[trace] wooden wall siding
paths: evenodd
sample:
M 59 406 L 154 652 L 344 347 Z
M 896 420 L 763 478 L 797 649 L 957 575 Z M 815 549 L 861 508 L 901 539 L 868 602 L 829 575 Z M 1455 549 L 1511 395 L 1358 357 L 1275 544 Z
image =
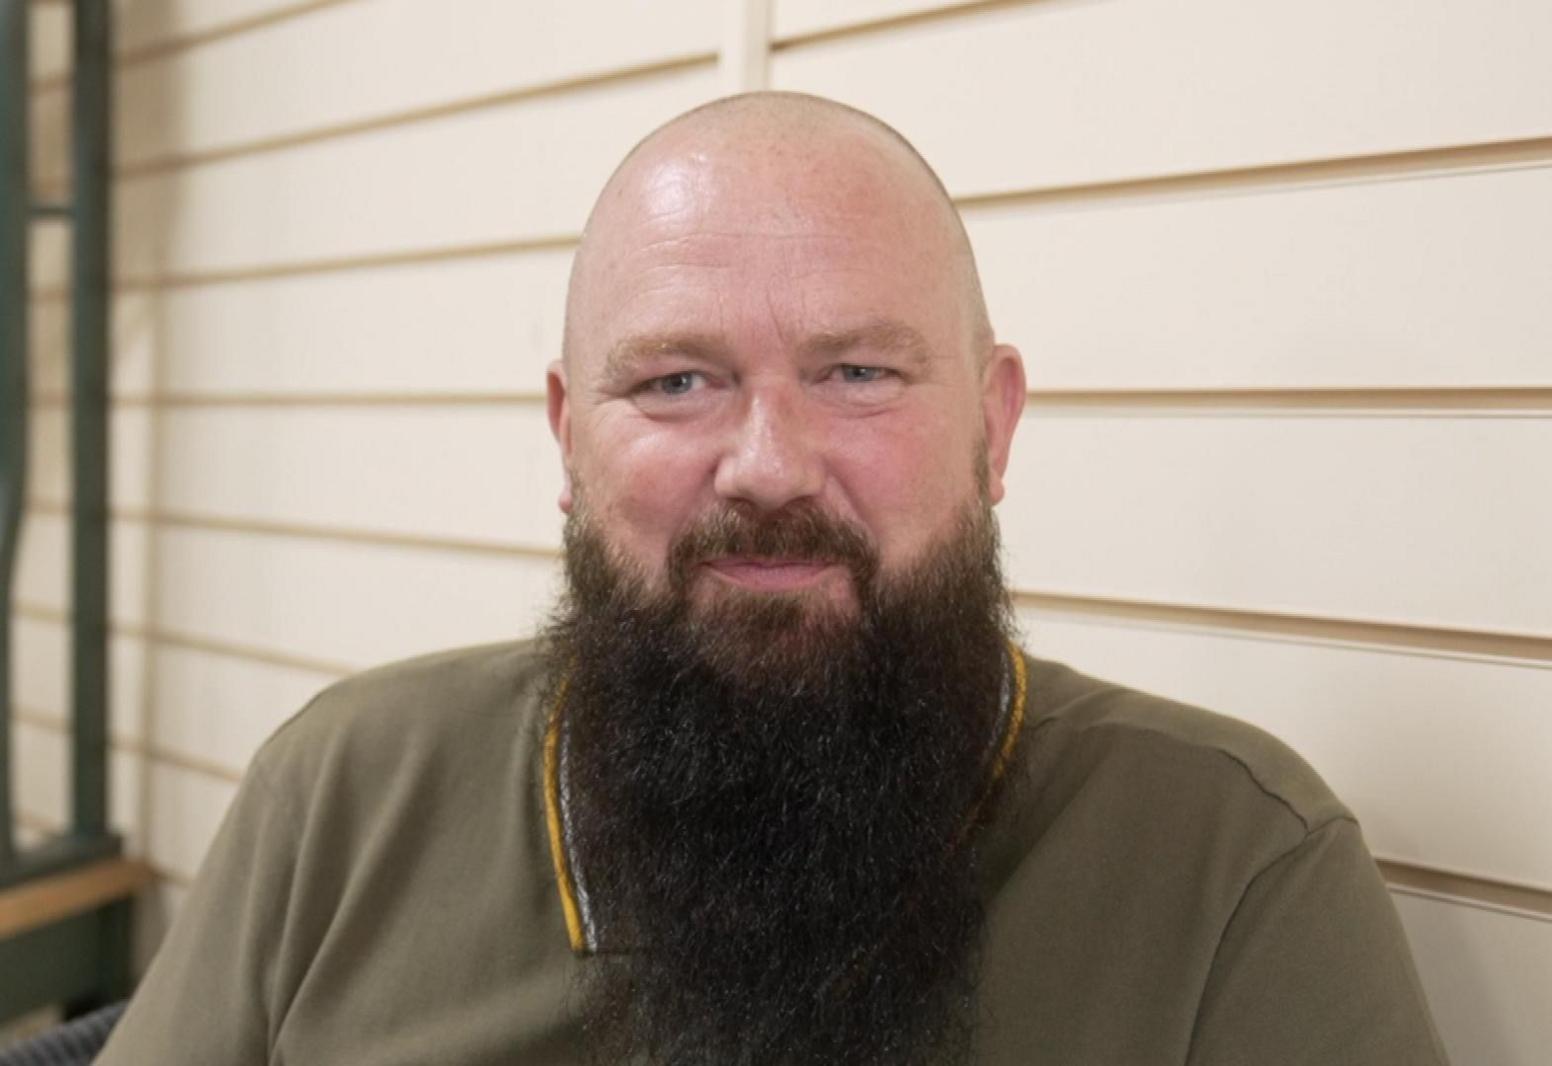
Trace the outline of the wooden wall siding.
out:
M 888 0 L 856 0 L 843 4 L 828 3 L 824 0 L 780 0 L 773 7 L 771 23 L 772 44 L 777 50 L 806 42 L 817 36 L 872 29 L 915 18 L 930 18 L 945 15 L 958 15 L 969 9 L 1001 5 L 1006 6 L 1007 0 Z
M 240 35 L 293 19 L 314 18 L 325 9 L 341 4 L 356 4 L 361 0 L 114 0 L 118 34 L 115 42 L 122 66 L 147 61 L 167 52 L 206 45 L 226 37 Z
M 379 0 L 121 0 L 113 437 L 113 817 L 163 875 L 141 921 L 153 937 L 176 909 L 253 751 L 316 690 L 354 670 L 406 655 L 532 631 L 557 588 L 559 471 L 543 413 L 543 368 L 559 351 L 566 274 L 588 204 L 619 155 L 653 124 L 738 83 L 820 91 L 878 112 L 941 168 L 976 246 L 997 331 L 1026 352 L 1032 393 L 1000 519 L 1029 648 L 1100 675 L 1247 718 L 1291 742 L 1354 808 L 1385 867 L 1456 1061 L 1533 1066 L 1552 1043 L 1552 839 L 1544 830 L 1552 740 L 1552 498 L 1531 488 L 1552 481 L 1552 83 L 1543 70 L 1552 9 L 1536 0 L 1479 5 L 1245 5 L 1229 0 L 742 0 L 740 4 Z M 34 834 L 63 823 L 67 604 L 65 228 L 36 229 L 33 479 L 15 616 L 23 829 Z M 54 195 L 69 174 L 63 139 L 66 4 L 38 4 L 35 75 L 39 186 Z
M 158 755 L 192 765 L 199 762 L 218 776 L 236 779 L 267 736 L 339 674 L 184 646 L 121 631 L 111 638 L 113 705 L 118 711 L 111 732 L 116 745 L 153 749 Z M 16 701 L 30 722 L 67 727 L 67 631 L 62 621 L 27 615 L 16 621 L 16 658 L 28 665 L 18 672 Z
M 36 3 L 31 6 L 29 43 L 32 85 L 36 88 L 48 84 L 68 70 L 71 62 L 70 49 L 70 37 L 72 18 L 71 5 L 59 3 Z
M 253 280 L 240 285 L 199 285 L 161 290 L 119 292 L 115 301 L 114 394 L 123 401 L 142 402 L 154 391 L 158 402 L 187 397 L 295 397 L 385 394 L 422 400 L 522 393 L 535 396 L 542 388 L 544 369 L 560 348 L 564 295 L 571 257 L 569 242 L 566 247 L 476 255 Z M 61 299 L 36 303 L 37 395 L 58 398 L 65 389 L 65 361 L 44 354 L 60 352 L 69 309 Z
M 534 402 L 511 404 L 408 404 L 216 405 L 120 408 L 113 421 L 113 442 L 122 446 L 114 476 L 114 504 L 123 511 L 202 516 L 241 522 L 406 535 L 484 545 L 550 548 L 559 546 L 561 470 L 552 449 L 535 449 L 549 434 L 545 409 Z M 40 461 L 34 498 L 63 502 L 68 499 L 67 473 Z M 39 413 L 39 436 L 63 435 L 65 418 L 54 411 Z
M 532 631 L 548 610 L 554 592 L 555 562 L 516 554 L 471 552 L 430 547 L 183 524 L 119 521 L 114 527 L 115 588 L 113 620 L 125 625 L 206 638 L 217 645 L 274 653 L 298 663 L 358 668 L 443 647 L 496 640 Z M 64 518 L 36 513 L 19 573 L 18 601 L 43 613 L 67 609 L 67 590 L 61 572 L 67 535 Z
M 166 53 L 209 44 L 226 37 L 240 35 L 295 18 L 312 17 L 322 9 L 341 4 L 354 4 L 360 0 L 111 0 L 115 33 L 114 47 L 120 68 L 151 60 Z M 68 44 L 69 4 L 39 1 L 36 6 L 33 76 L 36 87 L 49 87 L 69 71 L 71 60 Z
M 1062 202 L 1018 202 L 968 209 L 966 214 L 997 332 L 1023 348 L 1033 389 L 1341 389 L 1552 385 L 1552 317 L 1544 312 L 1545 294 L 1552 290 L 1552 168 L 1543 163 L 1484 170 L 1472 166 L 1394 178 L 1386 175 L 1245 189 L 1235 187 Z
M 465 109 L 606 75 L 715 57 L 719 37 L 716 0 L 686 0 L 672 4 L 619 3 L 614 0 L 546 0 L 516 5 L 500 0 L 379 0 L 372 4 L 340 4 L 306 19 L 287 20 L 198 48 L 172 52 L 124 70 L 118 82 L 125 119 L 118 156 L 121 168 L 134 171 L 240 152 L 365 125 L 379 125 L 452 107 Z M 404 63 L 404 43 L 413 41 L 416 62 Z
M 1453 1062 L 1461 1066 L 1534 1066 L 1545 1061 L 1552 1034 L 1552 1022 L 1547 1021 L 1547 990 L 1552 987 L 1552 923 L 1528 921 L 1481 909 L 1400 894 L 1395 898 L 1411 942 L 1436 1021 Z
M 37 295 L 56 295 L 69 278 L 69 249 L 70 239 L 68 227 L 53 221 L 44 221 L 33 226 L 29 251 L 29 267 L 30 281 Z M 34 189 L 34 194 L 41 199 L 49 199 L 62 194 L 58 189 L 45 192 Z
M 205 36 L 198 47 L 159 48 L 121 64 L 115 87 L 120 117 L 115 152 L 121 173 L 138 173 L 337 135 L 343 132 L 430 117 L 450 109 L 465 110 L 566 88 L 586 81 L 715 58 L 718 36 L 716 0 L 689 0 L 671 5 L 621 4 L 608 0 L 554 0 L 516 5 L 497 0 L 448 0 L 434 5 L 408 0 L 379 0 L 374 4 L 342 3 L 314 8 L 307 18 L 285 18 L 254 24 L 241 33 Z M 36 96 L 34 125 L 49 128 L 48 117 L 68 107 L 65 86 L 51 84 Z M 69 159 L 56 152 L 43 176 L 52 183 L 62 179 Z M 411 40 L 418 51 L 414 62 L 406 64 L 402 48 Z M 603 23 L 616 32 L 598 34 Z
M 13 673 L 13 701 L 27 715 L 64 722 L 69 713 L 69 633 L 64 621 L 35 614 L 21 614 L 14 618 L 12 655 L 17 665 Z M 137 743 L 143 735 L 142 724 L 146 678 L 145 661 L 148 650 L 143 641 L 120 634 L 110 636 L 110 697 L 112 736 Z
M 708 65 L 646 76 L 624 85 L 593 85 L 562 96 L 547 96 L 301 145 L 286 151 L 243 156 L 121 181 L 117 201 L 119 276 L 185 281 L 325 263 L 505 241 L 545 240 L 578 232 L 590 204 L 613 165 L 646 128 L 714 95 L 714 69 Z
M 938 166 L 949 189 L 958 195 L 1111 182 L 1167 175 L 1552 135 L 1552 83 L 1545 75 L 1545 42 L 1552 33 L 1552 8 L 1536 0 L 1507 0 L 1489 5 L 1417 5 L 1395 0 L 1354 5 L 1336 0 L 1266 7 L 1229 0 L 1177 0 L 1145 4 L 1107 0 L 1091 3 L 1042 2 L 1014 5 L 781 51 L 771 62 L 774 87 L 827 94 L 872 111 L 899 127 Z M 981 113 L 989 101 L 1000 101 L 1010 124 L 993 132 L 967 118 Z
M 66 776 L 69 754 L 66 733 L 42 726 L 20 715 L 12 724 L 17 795 L 26 799 L 25 808 L 33 821 L 57 828 L 67 824 L 69 799 Z M 132 752 L 119 748 L 111 751 L 109 767 L 110 820 L 115 829 L 126 835 L 126 845 L 137 855 L 145 851 L 146 841 L 140 833 L 140 823 L 136 813 L 143 763 Z
M 1538 296 L 1552 288 L 1552 167 L 1453 171 L 1429 177 L 1065 207 L 1013 204 L 967 211 L 998 333 L 1024 348 L 1035 390 L 1413 389 L 1552 386 L 1552 329 Z M 538 393 L 544 367 L 558 347 L 570 246 L 167 291 L 119 294 L 116 387 L 126 399 L 146 396 L 153 358 L 165 395 L 359 393 L 419 394 Z M 68 310 L 61 300 L 39 304 L 39 351 L 60 351 Z M 40 359 L 39 393 L 56 396 L 63 390 L 64 361 Z M 222 360 L 202 355 L 219 345 Z
M 1009 494 L 1029 502 L 1002 515 L 1015 587 L 1328 616 L 1552 635 L 1552 557 L 1540 547 L 1552 542 L 1552 494 L 1524 491 L 1529 484 L 1552 484 L 1552 422 L 1546 419 L 1146 417 L 1071 417 L 1026 419 L 1009 474 Z

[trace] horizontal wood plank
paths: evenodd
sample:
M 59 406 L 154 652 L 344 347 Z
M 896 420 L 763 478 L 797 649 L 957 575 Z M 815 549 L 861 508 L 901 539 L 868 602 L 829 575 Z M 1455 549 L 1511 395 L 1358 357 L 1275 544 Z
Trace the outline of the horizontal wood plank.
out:
M 1544 42 L 1552 31 L 1552 8 L 1536 0 L 1512 0 L 1490 5 L 1437 5 L 1421 9 L 1402 0 L 1356 5 L 1330 0 L 1266 8 L 1225 0 L 1175 0 L 1164 3 L 1030 3 L 904 26 L 891 32 L 830 40 L 777 52 L 771 65 L 773 87 L 829 95 L 872 112 L 899 128 L 936 165 L 955 194 L 978 194 L 1519 138 L 1552 133 L 1552 83 L 1545 77 Z M 994 105 L 1000 136 L 976 120 Z
M 35 199 L 63 199 L 68 193 L 67 181 L 70 173 L 71 125 L 70 97 L 68 92 L 34 92 L 29 99 L 28 111 L 29 165 Z M 67 36 L 62 43 L 66 51 L 72 46 Z M 55 222 L 56 228 L 64 228 L 63 222 Z
M 1552 284 L 1552 166 L 1397 180 L 1141 200 L 1070 208 L 1012 204 L 966 211 L 996 332 L 1025 351 L 1032 387 L 1039 389 L 1455 387 L 1552 384 L 1552 326 L 1543 308 Z
M 546 366 L 560 355 L 566 286 L 573 252 L 560 248 L 251 281 L 244 284 L 179 288 L 155 293 L 122 291 L 114 300 L 114 389 L 121 394 L 145 396 L 155 387 L 160 394 L 413 393 L 543 392 Z M 49 300 L 33 307 L 35 396 L 60 395 L 66 390 L 68 306 Z
M 160 877 L 186 884 L 193 880 L 238 788 L 235 782 L 167 762 L 152 760 L 147 765 L 148 790 L 142 794 L 137 777 L 129 794 L 134 809 L 146 811 L 151 831 L 147 840 L 135 835 L 125 840 L 128 853 L 145 861 Z M 18 805 L 18 820 L 51 833 L 59 832 L 65 818 L 55 810 L 33 806 L 25 794 Z M 50 738 L 51 743 L 63 746 L 64 736 L 47 730 L 31 729 L 34 734 Z M 115 751 L 115 761 L 138 764 L 140 757 Z M 124 827 L 116 823 L 114 828 L 123 833 Z
M 235 772 L 243 770 L 264 741 L 319 691 L 336 679 L 331 676 L 271 663 L 250 661 L 203 651 L 146 642 L 156 681 L 151 729 L 158 750 L 217 763 Z
M 122 508 L 200 514 L 235 520 L 388 532 L 507 545 L 559 545 L 561 464 L 542 406 L 255 407 L 121 408 L 112 416 L 114 506 Z M 64 470 L 64 412 L 44 409 L 35 416 L 37 449 L 33 481 L 35 497 L 62 502 L 69 498 L 68 470 Z
M 971 6 L 984 6 L 986 0 L 856 0 L 843 4 L 829 3 L 824 0 L 774 0 L 771 9 L 771 32 L 773 43 L 778 46 L 815 35 L 869 27 L 902 19 L 937 14 L 952 16 L 960 9 Z
M 290 19 L 309 19 L 335 5 L 353 3 L 355 0 L 200 0 L 196 3 L 163 0 L 148 3 L 141 0 L 112 0 L 117 32 L 116 51 L 123 57 L 154 55 L 173 48 L 253 32 Z
M 21 710 L 11 724 L 14 805 L 17 810 L 29 812 L 46 820 L 51 827 L 65 826 L 70 818 L 69 777 L 70 754 L 67 734 L 27 719 Z M 136 754 L 121 747 L 111 749 L 108 766 L 109 828 L 123 837 L 126 853 L 139 855 L 142 842 L 140 796 L 142 765 Z
M 30 508 L 24 516 L 20 548 L 13 578 L 13 609 L 23 614 L 25 607 L 64 612 L 69 602 L 70 560 L 69 520 L 65 515 Z M 134 523 L 114 522 L 110 530 L 109 603 L 115 621 L 142 622 L 147 614 L 146 585 L 148 540 L 145 526 Z
M 416 0 L 383 0 L 370 4 L 342 4 L 189 49 L 171 52 L 123 70 L 118 81 L 120 123 L 116 145 L 121 166 L 200 156 L 457 105 L 671 60 L 709 56 L 716 51 L 719 26 L 715 0 L 690 0 L 669 5 L 621 5 L 610 0 L 545 0 L 517 5 L 486 0 L 449 0 L 429 5 Z M 261 81 L 267 91 L 251 91 Z
M 1394 892 L 1460 902 L 1472 906 L 1520 917 L 1552 923 L 1552 890 L 1490 880 L 1457 872 L 1412 865 L 1381 859 L 1377 863 L 1385 880 Z
M 287 151 L 234 158 L 200 167 L 156 173 L 116 183 L 116 277 L 183 279 L 312 262 L 578 233 L 597 190 L 627 149 L 651 127 L 716 94 L 715 67 L 710 64 L 445 116 L 435 120 L 306 144 Z
M 1552 560 L 1541 546 L 1552 542 L 1552 494 L 1529 491 L 1529 486 L 1552 483 L 1552 422 L 1541 419 L 1363 418 L 1277 419 L 1200 415 L 1153 418 L 1073 416 L 1027 418 L 1014 443 L 1008 499 L 1000 509 L 1012 583 L 1035 591 L 1552 636 Z
M 1438 1028 L 1453 1062 L 1478 1066 L 1540 1066 L 1552 1041 L 1552 1012 L 1546 1011 L 1546 990 L 1552 987 L 1552 923 L 1520 918 L 1436 900 L 1397 894 L 1396 900 Z
M 153 874 L 145 863 L 126 858 L 116 858 L 92 863 L 81 868 L 23 883 L 0 891 L 0 939 L 14 937 L 57 921 L 91 911 L 105 905 L 130 898 L 150 883 Z
M 27 12 L 29 23 L 29 80 L 35 90 L 34 95 L 47 95 L 36 90 L 58 82 L 60 78 L 68 75 L 72 61 L 71 37 L 73 20 L 71 5 L 64 3 L 30 3 Z
M 119 580 L 110 601 L 117 624 L 244 651 L 307 669 L 306 664 L 337 663 L 351 670 L 452 646 L 520 638 L 535 631 L 553 605 L 557 565 L 552 559 L 434 550 L 417 547 L 182 527 L 150 527 L 140 522 L 114 522 L 112 574 Z M 64 582 L 41 565 L 63 554 L 67 523 L 48 515 L 36 515 L 24 548 L 17 600 L 24 613 L 64 612 L 68 602 Z
M 32 225 L 30 233 L 28 270 L 30 291 L 36 294 L 41 290 L 60 290 L 68 284 L 70 267 L 70 228 L 60 220 L 48 220 Z M 57 190 L 35 190 L 34 195 L 53 198 Z
M 334 674 L 167 643 L 145 634 L 118 632 L 110 639 L 110 732 L 117 741 L 173 757 L 211 762 L 239 774 L 264 740 L 320 689 L 338 678 Z M 14 624 L 16 654 L 13 659 L 18 707 L 45 714 L 65 728 L 69 712 L 67 677 L 69 636 L 66 621 L 22 616 Z
M 13 699 L 16 706 L 65 716 L 70 711 L 70 635 L 68 622 L 20 615 L 12 618 L 12 657 Z M 144 647 L 139 638 L 118 634 L 110 636 L 108 670 L 110 727 L 112 734 L 138 740 L 142 737 L 142 706 L 147 678 Z

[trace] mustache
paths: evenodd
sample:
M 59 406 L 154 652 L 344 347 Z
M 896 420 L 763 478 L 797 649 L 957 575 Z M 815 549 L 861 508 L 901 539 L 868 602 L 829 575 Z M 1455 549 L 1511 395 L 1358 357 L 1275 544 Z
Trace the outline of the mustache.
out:
M 879 569 L 878 552 L 870 537 L 858 525 L 825 513 L 811 503 L 799 503 L 766 513 L 732 503 L 706 514 L 671 544 L 668 562 L 669 579 L 676 590 L 686 589 L 696 567 L 708 561 L 725 556 L 766 557 L 846 566 L 860 590 L 872 583 Z

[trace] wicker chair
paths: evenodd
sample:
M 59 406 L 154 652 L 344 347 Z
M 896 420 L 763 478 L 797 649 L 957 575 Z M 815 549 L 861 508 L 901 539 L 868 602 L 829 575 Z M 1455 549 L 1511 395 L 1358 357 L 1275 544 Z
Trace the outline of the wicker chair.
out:
M 110 1005 L 84 1015 L 16 1044 L 0 1049 L 0 1066 L 87 1066 L 106 1043 L 108 1036 L 127 1005 L 126 1001 Z

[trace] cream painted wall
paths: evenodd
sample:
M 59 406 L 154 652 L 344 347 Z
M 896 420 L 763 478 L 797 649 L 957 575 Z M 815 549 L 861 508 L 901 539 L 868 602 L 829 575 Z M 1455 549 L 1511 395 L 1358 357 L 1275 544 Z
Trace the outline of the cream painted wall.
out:
M 1285 737 L 1354 805 L 1390 880 L 1456 1062 L 1531 1066 L 1552 1040 L 1552 622 L 1552 219 L 1552 8 L 1540 1 L 1254 4 L 1233 0 L 729 1 L 120 0 L 114 397 L 114 818 L 162 875 L 146 930 L 173 913 L 257 744 L 315 690 L 347 672 L 395 657 L 531 631 L 554 593 L 559 476 L 542 409 L 542 367 L 556 353 L 569 254 L 591 198 L 622 151 L 661 119 L 726 91 L 764 86 L 822 92 L 876 111 L 917 142 L 962 204 L 1000 335 L 1025 349 L 1033 388 L 1001 517 L 1028 647 L 1104 675 L 1239 715 Z M 63 821 L 67 486 L 62 232 L 37 231 L 32 495 L 16 608 L 18 802 L 34 835 Z M 36 150 L 41 185 L 64 182 L 63 5 L 37 4 Z

